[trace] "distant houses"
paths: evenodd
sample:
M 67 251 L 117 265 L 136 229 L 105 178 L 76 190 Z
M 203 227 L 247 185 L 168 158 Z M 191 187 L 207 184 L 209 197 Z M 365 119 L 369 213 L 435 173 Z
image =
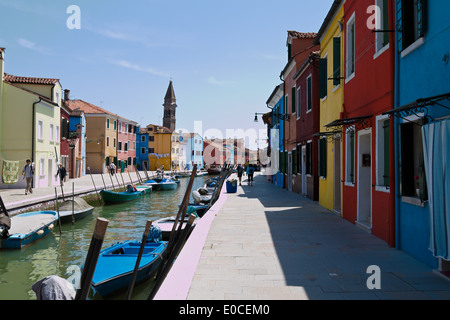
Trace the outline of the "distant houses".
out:
M 386 242 L 390 246 L 400 249 L 433 268 L 443 271 L 450 271 L 450 190 L 449 142 L 450 138 L 450 23 L 445 13 L 450 9 L 450 4 L 444 1 L 368 0 L 334 0 L 310 46 L 300 51 L 305 57 L 295 59 L 296 48 L 311 32 L 288 31 L 287 47 L 288 61 L 281 73 L 282 83 L 273 90 L 267 101 L 268 113 L 262 117 L 268 128 L 271 165 L 267 175 L 268 180 L 278 186 L 311 198 L 327 209 Z

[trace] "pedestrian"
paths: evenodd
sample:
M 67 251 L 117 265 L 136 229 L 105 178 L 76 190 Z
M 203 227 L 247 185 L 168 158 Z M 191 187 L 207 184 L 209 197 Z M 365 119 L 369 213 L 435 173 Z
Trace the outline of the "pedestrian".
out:
M 59 174 L 60 178 L 60 183 L 62 187 L 64 184 L 64 180 L 66 176 L 66 172 L 67 174 L 65 167 L 64 168 L 60 162 L 59 165 L 57 172 L 55 176 L 56 178 Z
M 27 159 L 26 161 L 26 165 L 24 167 L 22 171 L 22 176 L 23 174 L 24 179 L 26 179 L 26 186 L 25 195 L 27 195 L 29 193 L 27 192 L 32 193 L 32 183 L 34 172 L 34 164 L 31 163 L 31 160 Z
M 248 183 L 249 185 L 253 185 L 253 178 L 255 169 L 253 164 L 251 164 L 247 167 Z
M 112 161 L 109 167 L 110 173 L 112 175 L 114 175 L 115 171 L 115 167 L 116 168 L 114 163 Z
M 244 170 L 243 166 L 240 163 L 237 168 L 237 172 L 239 183 L 240 187 L 241 185 L 241 181 Z

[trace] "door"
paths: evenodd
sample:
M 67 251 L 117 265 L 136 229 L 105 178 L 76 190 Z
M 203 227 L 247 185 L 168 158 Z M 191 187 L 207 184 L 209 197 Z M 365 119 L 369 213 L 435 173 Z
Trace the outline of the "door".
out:
M 372 222 L 371 187 L 372 183 L 371 174 L 371 163 L 372 159 L 371 150 L 371 129 L 366 129 L 358 132 L 358 145 L 357 162 L 358 160 L 357 173 L 357 222 L 361 225 L 369 229 L 372 229 Z
M 307 195 L 307 189 L 306 170 L 306 146 L 302 146 L 301 151 L 302 170 L 302 195 Z
M 53 163 L 52 159 L 48 159 L 48 186 L 52 187 L 55 179 L 53 172 L 53 168 L 52 163 Z
M 288 154 L 288 190 L 291 191 L 292 191 L 292 154 L 290 151 Z
M 342 212 L 341 211 L 341 139 L 339 138 L 335 138 L 334 141 L 334 211 L 338 213 Z

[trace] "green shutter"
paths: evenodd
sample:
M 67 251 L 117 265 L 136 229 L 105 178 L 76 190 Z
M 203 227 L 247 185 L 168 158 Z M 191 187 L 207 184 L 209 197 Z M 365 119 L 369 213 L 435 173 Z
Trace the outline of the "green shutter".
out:
M 333 38 L 333 84 L 336 86 L 340 84 L 341 70 L 341 38 L 339 37 L 335 37 L 337 38 Z
M 355 180 L 354 174 L 355 172 L 354 168 L 355 166 L 355 133 L 353 132 L 351 133 L 350 134 L 350 175 L 350 180 L 353 184 Z
M 109 166 L 110 162 L 110 161 L 109 157 L 106 157 L 105 161 L 106 159 L 106 166 Z
M 383 18 L 383 31 L 384 29 L 383 38 L 383 46 L 387 45 L 389 42 L 389 35 L 390 33 L 386 31 L 389 30 L 389 1 L 387 0 L 383 0 L 383 14 L 382 12 Z
M 295 174 L 297 173 L 297 152 L 298 151 L 294 150 L 292 152 L 292 173 Z
M 327 171 L 327 142 L 326 138 L 322 138 L 318 140 L 319 144 L 319 176 L 322 177 L 326 177 Z
M 107 118 L 107 128 L 109 128 L 110 124 L 110 120 L 111 119 Z
M 389 183 L 390 177 L 390 120 L 386 120 L 383 122 L 384 136 L 384 172 L 383 174 L 384 186 L 388 186 L 391 184 Z
M 292 102 L 292 113 L 295 113 L 296 111 L 296 105 L 295 107 L 296 99 L 296 87 L 292 87 L 291 94 L 292 92 L 291 104 Z
M 319 98 L 321 99 L 327 96 L 327 58 L 325 58 L 319 60 Z

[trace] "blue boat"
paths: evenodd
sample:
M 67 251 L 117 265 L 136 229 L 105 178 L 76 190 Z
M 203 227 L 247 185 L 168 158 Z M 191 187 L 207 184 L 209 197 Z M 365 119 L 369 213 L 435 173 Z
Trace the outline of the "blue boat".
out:
M 6 249 L 19 249 L 36 241 L 46 236 L 53 228 L 57 222 L 58 218 L 58 213 L 55 211 L 36 211 L 34 212 L 28 212 L 10 217 L 11 223 L 10 229 L 8 230 L 9 236 L 5 239 L 0 239 L 1 248 Z
M 105 297 L 120 290 L 127 289 L 131 281 L 141 244 L 139 240 L 131 240 L 115 244 L 108 248 L 101 251 L 97 263 L 91 284 L 92 289 L 101 296 Z M 158 268 L 161 262 L 167 246 L 167 241 L 160 241 L 158 242 L 146 242 L 145 247 L 140 262 L 138 272 L 136 279 L 136 283 L 142 282 L 150 278 Z
M 102 196 L 103 200 L 106 204 L 112 204 L 125 202 L 129 201 L 134 200 L 145 194 L 145 191 L 140 190 L 136 191 L 131 191 L 117 192 L 105 190 L 101 190 L 100 195 Z
M 143 185 L 148 185 L 152 186 L 154 190 L 172 190 L 176 189 L 180 182 L 179 180 L 174 180 L 170 178 L 165 178 L 163 179 L 157 178 L 153 179 L 151 179 L 146 181 Z

